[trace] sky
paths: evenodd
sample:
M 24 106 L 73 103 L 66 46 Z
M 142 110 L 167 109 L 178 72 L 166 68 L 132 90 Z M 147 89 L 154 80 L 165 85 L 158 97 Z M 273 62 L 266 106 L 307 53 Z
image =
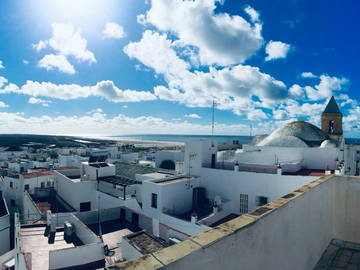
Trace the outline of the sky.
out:
M 212 104 L 215 102 L 215 135 L 250 135 L 250 125 L 254 134 L 268 133 L 285 123 L 299 119 L 307 121 L 319 126 L 321 113 L 330 97 L 334 95 L 344 115 L 344 132 L 347 137 L 360 137 L 360 103 L 358 53 L 360 38 L 357 26 L 360 22 L 357 12 L 360 7 L 359 1 L 261 0 L 94 0 L 3 0 L 0 4 L 0 133 L 66 134 L 81 135 L 172 134 L 211 134 Z

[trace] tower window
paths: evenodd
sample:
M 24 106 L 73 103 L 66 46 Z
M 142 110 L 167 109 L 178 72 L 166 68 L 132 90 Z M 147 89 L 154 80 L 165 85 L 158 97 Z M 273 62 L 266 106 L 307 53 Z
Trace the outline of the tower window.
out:
M 329 134 L 333 134 L 334 132 L 334 120 L 330 120 L 329 123 L 328 128 L 328 132 Z

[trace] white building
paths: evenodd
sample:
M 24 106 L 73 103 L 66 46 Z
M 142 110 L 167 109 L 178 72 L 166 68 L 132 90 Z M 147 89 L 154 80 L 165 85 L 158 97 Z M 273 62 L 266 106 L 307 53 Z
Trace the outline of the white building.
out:
M 183 162 L 184 160 L 184 152 L 179 150 L 171 150 L 173 151 L 167 150 L 160 150 L 162 151 L 157 151 L 155 154 L 155 166 L 158 168 L 168 169 L 175 170 L 177 161 L 178 162 Z

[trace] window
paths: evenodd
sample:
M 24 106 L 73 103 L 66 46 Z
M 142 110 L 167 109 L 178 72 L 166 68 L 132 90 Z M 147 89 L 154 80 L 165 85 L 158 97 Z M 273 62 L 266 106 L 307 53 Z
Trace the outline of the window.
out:
M 152 192 L 151 201 L 151 207 L 156 208 L 157 208 L 157 194 L 153 193 Z
M 11 188 L 15 187 L 13 186 L 13 182 L 10 182 L 10 188 Z
M 240 213 L 243 214 L 247 213 L 248 211 L 248 195 L 246 194 L 240 194 Z
M 89 211 L 91 210 L 91 202 L 82 202 L 84 203 L 80 203 L 80 212 Z
M 329 134 L 333 134 L 334 132 L 334 121 L 332 120 L 329 121 L 328 132 Z
M 267 204 L 268 202 L 268 198 L 263 196 L 258 196 L 257 199 L 257 206 L 261 206 Z
M 41 188 L 45 188 L 45 182 L 41 182 Z
M 24 188 L 24 190 L 29 191 L 29 184 L 26 184 Z

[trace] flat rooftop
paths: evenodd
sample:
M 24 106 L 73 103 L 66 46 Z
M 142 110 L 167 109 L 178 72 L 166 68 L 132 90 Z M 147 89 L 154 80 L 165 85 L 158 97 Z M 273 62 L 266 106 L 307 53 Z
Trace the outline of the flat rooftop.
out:
M 99 177 L 98 180 L 101 181 L 107 182 L 112 184 L 125 186 L 137 184 L 137 183 L 141 183 L 126 177 L 118 176 L 107 176 L 103 177 Z
M 115 251 L 115 255 L 111 257 L 107 257 L 106 262 L 107 266 L 115 264 L 122 261 L 123 259 L 122 255 L 121 250 L 117 245 L 122 241 L 123 237 L 133 234 L 135 232 L 140 230 L 140 228 L 132 226 L 132 224 L 128 222 L 124 222 L 117 219 L 112 221 L 101 222 L 101 228 L 103 241 L 105 245 L 108 245 L 109 249 Z M 88 226 L 95 234 L 99 235 L 99 228 L 98 224 L 90 224 L 86 226 Z
M 54 173 L 54 171 L 52 170 L 40 170 L 40 171 L 29 173 L 23 174 L 21 175 L 23 179 L 27 179 L 40 177 L 44 176 L 53 175 Z
M 109 167 L 110 165 L 108 163 L 104 162 L 101 162 L 97 163 L 89 163 L 89 167 L 90 166 L 97 168 L 104 167 Z
M 173 183 L 186 181 L 190 181 L 196 179 L 193 177 L 172 177 L 174 178 L 163 179 L 155 180 L 154 182 L 155 184 L 164 185 Z
M 331 270 L 335 269 L 348 270 L 360 270 L 360 244 L 334 239 L 333 239 L 328 246 L 321 257 L 319 261 L 313 270 Z
M 149 254 L 153 252 L 155 252 L 165 247 L 170 246 L 166 244 L 166 242 L 152 236 L 144 231 L 141 231 L 136 233 L 126 236 L 126 238 L 130 244 L 136 248 L 138 250 L 144 255 Z
M 45 269 L 49 269 L 49 251 L 75 247 L 74 243 L 66 243 L 64 239 L 64 231 L 57 231 L 55 237 L 53 244 L 49 244 L 49 238 L 45 236 L 45 232 L 46 226 L 41 227 L 35 227 L 21 228 L 20 232 L 21 242 L 21 247 L 23 252 L 32 254 L 32 269 L 37 269 L 41 270 Z

